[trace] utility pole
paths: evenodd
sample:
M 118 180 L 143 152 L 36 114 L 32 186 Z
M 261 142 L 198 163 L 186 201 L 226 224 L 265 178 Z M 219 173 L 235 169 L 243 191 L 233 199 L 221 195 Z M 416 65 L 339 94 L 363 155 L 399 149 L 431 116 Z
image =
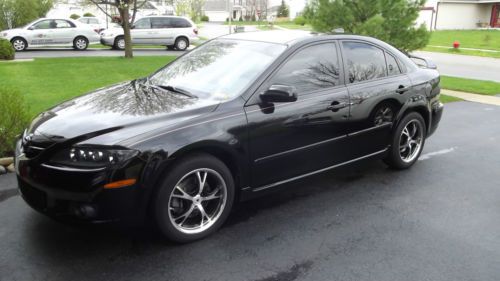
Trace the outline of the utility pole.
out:
M 229 12 L 228 15 L 229 13 L 228 20 L 229 30 L 229 34 L 231 34 L 232 30 L 231 26 L 232 20 L 232 2 L 230 2 L 234 0 L 228 0 L 228 8 Z

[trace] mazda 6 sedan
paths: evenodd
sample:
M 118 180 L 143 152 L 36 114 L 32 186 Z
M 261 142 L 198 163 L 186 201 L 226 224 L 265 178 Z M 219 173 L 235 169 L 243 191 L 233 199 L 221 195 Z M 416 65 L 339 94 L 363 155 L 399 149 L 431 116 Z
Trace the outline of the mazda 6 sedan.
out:
M 405 169 L 415 164 L 424 146 L 426 138 L 434 132 L 441 118 L 443 107 L 439 100 L 440 78 L 436 69 L 418 67 L 411 59 L 390 45 L 372 38 L 352 35 L 325 35 L 286 31 L 270 31 L 228 35 L 210 41 L 184 55 L 147 77 L 103 88 L 56 106 L 36 117 L 17 142 L 16 165 L 19 187 L 24 200 L 35 209 L 61 221 L 102 222 L 131 219 L 137 221 L 153 220 L 166 238 L 179 242 L 188 242 L 210 235 L 223 224 L 236 202 L 246 200 L 293 181 L 367 158 L 382 159 L 392 168 Z

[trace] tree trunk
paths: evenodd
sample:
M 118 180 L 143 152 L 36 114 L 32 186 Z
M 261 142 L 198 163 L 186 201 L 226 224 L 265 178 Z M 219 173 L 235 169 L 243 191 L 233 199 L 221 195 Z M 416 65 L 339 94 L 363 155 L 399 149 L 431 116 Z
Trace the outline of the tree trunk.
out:
M 128 6 L 127 7 L 119 9 L 120 14 L 122 21 L 122 26 L 124 31 L 125 49 L 125 58 L 133 58 L 133 52 L 131 40 L 130 27 L 130 18 Z

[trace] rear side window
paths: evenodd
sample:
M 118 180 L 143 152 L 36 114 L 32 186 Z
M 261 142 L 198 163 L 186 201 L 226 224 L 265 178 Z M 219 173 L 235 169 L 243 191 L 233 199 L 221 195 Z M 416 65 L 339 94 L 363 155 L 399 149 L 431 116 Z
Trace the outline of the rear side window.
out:
M 295 53 L 283 66 L 270 81 L 270 85 L 275 84 L 279 84 L 293 86 L 297 89 L 299 95 L 322 89 L 338 86 L 340 83 L 340 64 L 337 56 L 336 43 L 324 43 L 307 47 Z
M 176 28 L 184 28 L 191 27 L 191 25 L 186 19 L 180 18 L 170 18 L 171 23 L 171 27 Z
M 402 74 L 401 73 L 401 70 L 396 60 L 391 54 L 387 53 L 386 52 L 387 67 L 389 76 Z
M 352 83 L 371 80 L 387 76 L 386 64 L 384 54 L 382 50 L 369 44 L 358 42 L 343 42 L 343 48 L 345 56 L 349 83 Z
M 157 28 L 155 29 L 162 28 L 170 28 L 171 26 L 171 19 L 169 18 L 152 18 L 151 21 L 152 28 Z

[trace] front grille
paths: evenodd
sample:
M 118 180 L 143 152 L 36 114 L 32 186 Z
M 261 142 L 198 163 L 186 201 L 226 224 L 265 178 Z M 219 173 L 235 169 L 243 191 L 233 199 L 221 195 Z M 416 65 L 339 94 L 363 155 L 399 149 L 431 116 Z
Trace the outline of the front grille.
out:
M 47 197 L 46 193 L 33 187 L 26 183 L 22 181 L 19 181 L 19 187 L 24 198 L 26 202 L 34 208 L 37 209 L 42 210 L 46 209 L 47 205 Z

